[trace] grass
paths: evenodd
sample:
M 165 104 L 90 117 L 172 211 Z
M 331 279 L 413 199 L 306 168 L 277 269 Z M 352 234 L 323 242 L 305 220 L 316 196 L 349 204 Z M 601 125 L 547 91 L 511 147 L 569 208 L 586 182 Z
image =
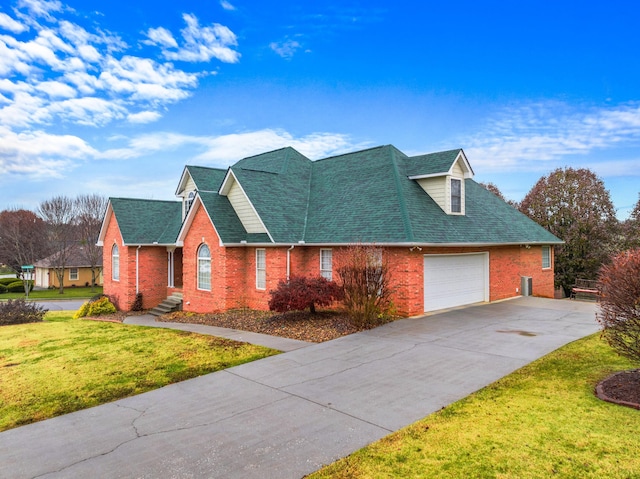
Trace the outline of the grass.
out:
M 95 286 L 92 291 L 92 287 L 68 287 L 64 288 L 64 293 L 60 294 L 58 288 L 41 290 L 34 290 L 29 293 L 28 300 L 81 299 L 88 299 L 103 292 L 103 288 Z M 25 292 L 19 293 L 4 293 L 0 294 L 0 301 L 11 299 L 26 299 Z
M 48 312 L 44 322 L 0 327 L 0 431 L 108 402 L 154 389 L 176 382 L 276 354 L 275 350 L 220 338 L 179 331 L 131 326 L 115 323 L 72 319 L 73 311 Z
M 328 478 L 511 478 L 640 478 L 640 411 L 604 402 L 595 397 L 593 391 L 596 384 L 612 372 L 637 367 L 614 353 L 599 337 L 595 335 L 570 344 L 464 399 L 453 404 L 309 476 L 313 479 Z

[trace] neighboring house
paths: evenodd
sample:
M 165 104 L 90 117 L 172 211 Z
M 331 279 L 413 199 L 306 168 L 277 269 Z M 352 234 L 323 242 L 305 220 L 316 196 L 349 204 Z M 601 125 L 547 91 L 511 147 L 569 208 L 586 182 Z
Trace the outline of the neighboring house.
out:
M 75 245 L 70 247 L 67 264 L 65 264 L 63 286 L 66 287 L 79 287 L 90 286 L 92 281 L 92 274 L 90 261 L 86 259 L 83 246 L 79 245 Z M 59 267 L 56 263 L 57 254 L 55 254 L 34 263 L 34 287 L 59 288 L 58 278 L 54 268 Z M 96 285 L 100 286 L 103 284 L 102 269 L 102 258 L 100 257 L 98 262 L 96 274 Z
M 151 308 L 175 290 L 183 293 L 184 311 L 209 312 L 242 307 L 268 309 L 269 291 L 291 275 L 320 275 L 337 280 L 336 259 L 346 246 L 357 243 L 377 245 L 390 266 L 394 291 L 393 302 L 399 314 L 410 315 L 477 302 L 495 301 L 520 295 L 521 277 L 531 278 L 533 295 L 554 297 L 553 247 L 562 241 L 476 183 L 469 163 L 462 149 L 410 157 L 389 145 L 315 161 L 310 160 L 290 147 L 243 159 L 226 170 L 186 165 L 177 186 L 177 201 L 110 198 L 98 243 L 104 250 L 104 292 L 112 297 L 120 309 L 130 309 L 138 292 L 142 293 L 144 308 Z

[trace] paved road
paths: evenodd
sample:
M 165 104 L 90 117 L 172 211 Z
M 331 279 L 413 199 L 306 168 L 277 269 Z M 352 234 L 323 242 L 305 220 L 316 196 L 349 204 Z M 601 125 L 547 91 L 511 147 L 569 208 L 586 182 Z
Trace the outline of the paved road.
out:
M 79 309 L 86 300 L 53 300 L 47 301 L 39 300 L 34 302 L 51 311 L 59 311 L 68 310 L 75 311 Z
M 567 343 L 597 331 L 593 304 L 573 301 L 521 298 L 511 301 L 471 307 L 424 317 L 402 320 L 368 331 L 296 350 L 173 385 L 138 396 L 0 433 L 0 478 L 67 478 L 90 477 L 113 478 L 298 478 L 336 460 L 479 389 Z

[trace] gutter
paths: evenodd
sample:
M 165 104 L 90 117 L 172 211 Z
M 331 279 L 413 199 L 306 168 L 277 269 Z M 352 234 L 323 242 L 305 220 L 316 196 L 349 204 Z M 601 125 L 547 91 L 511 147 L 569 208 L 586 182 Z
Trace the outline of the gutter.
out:
M 290 252 L 294 249 L 295 245 L 291 245 L 289 249 L 287 251 L 287 256 L 286 263 L 287 261 L 286 268 L 286 279 L 288 283 L 290 279 Z
M 141 245 L 139 245 L 136 250 L 136 296 L 139 292 L 139 251 L 141 247 Z

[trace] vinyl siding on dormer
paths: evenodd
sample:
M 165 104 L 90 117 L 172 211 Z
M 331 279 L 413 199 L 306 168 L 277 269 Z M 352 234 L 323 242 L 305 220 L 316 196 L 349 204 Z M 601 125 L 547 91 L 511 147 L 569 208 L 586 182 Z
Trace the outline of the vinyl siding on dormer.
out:
M 446 212 L 448 207 L 448 189 L 447 187 L 448 183 L 445 179 L 445 177 L 435 177 L 433 178 L 425 178 L 417 180 L 422 189 L 434 200 L 442 210 Z
M 227 197 L 232 206 L 245 229 L 249 233 L 267 233 L 261 221 L 244 193 L 237 182 L 234 181 L 228 192 Z

